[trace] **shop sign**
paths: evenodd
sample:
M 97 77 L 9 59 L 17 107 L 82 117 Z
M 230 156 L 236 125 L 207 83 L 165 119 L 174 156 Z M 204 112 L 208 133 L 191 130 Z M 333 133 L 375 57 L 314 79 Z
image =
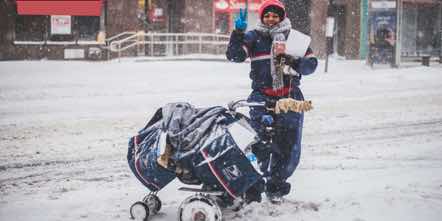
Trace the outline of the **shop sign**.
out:
M 230 0 L 231 6 L 231 10 L 236 10 L 243 9 L 246 7 L 245 0 Z M 248 0 L 248 3 L 249 11 L 258 11 L 259 8 L 261 4 L 261 1 L 259 0 Z
M 377 2 L 372 2 L 372 8 L 377 9 L 387 9 L 396 8 L 396 1 L 375 1 Z
M 226 12 L 231 12 L 246 8 L 246 0 L 215 0 L 214 3 L 215 10 L 219 12 L 223 11 Z M 260 4 L 261 6 L 262 0 L 247 0 L 248 2 L 248 7 L 249 11 L 258 11 Z
M 58 34 L 63 35 L 70 35 L 71 33 L 71 16 L 67 15 L 52 15 L 51 18 L 51 34 L 54 35 Z
M 214 3 L 216 9 L 219 10 L 227 10 L 230 6 L 229 2 L 226 0 L 216 0 Z
M 154 8 L 149 11 L 149 20 L 152 22 L 164 22 L 165 20 L 164 9 L 162 8 Z

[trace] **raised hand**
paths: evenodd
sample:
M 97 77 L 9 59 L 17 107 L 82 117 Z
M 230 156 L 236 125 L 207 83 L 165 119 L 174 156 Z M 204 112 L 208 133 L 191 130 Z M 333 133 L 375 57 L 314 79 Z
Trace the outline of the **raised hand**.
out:
M 240 9 L 239 14 L 239 15 L 235 20 L 235 29 L 241 31 L 245 31 L 247 28 L 247 13 L 248 13 L 246 9 Z

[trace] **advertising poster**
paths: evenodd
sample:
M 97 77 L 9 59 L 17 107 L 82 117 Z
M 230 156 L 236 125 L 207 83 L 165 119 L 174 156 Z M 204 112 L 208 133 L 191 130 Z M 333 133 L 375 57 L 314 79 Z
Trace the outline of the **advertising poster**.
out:
M 369 37 L 370 53 L 371 63 L 393 63 L 393 55 L 395 47 L 396 41 L 396 28 L 397 22 L 396 9 L 396 5 L 395 1 L 379 1 L 377 2 L 372 2 L 369 20 Z
M 51 34 L 54 35 L 67 35 L 71 34 L 71 16 L 65 15 L 52 15 L 51 18 Z

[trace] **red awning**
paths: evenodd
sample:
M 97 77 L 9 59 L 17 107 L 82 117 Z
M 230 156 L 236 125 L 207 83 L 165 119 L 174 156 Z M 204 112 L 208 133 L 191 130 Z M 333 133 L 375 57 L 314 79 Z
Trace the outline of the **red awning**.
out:
M 100 16 L 101 12 L 102 0 L 17 0 L 17 13 L 21 15 L 61 15 L 84 16 Z

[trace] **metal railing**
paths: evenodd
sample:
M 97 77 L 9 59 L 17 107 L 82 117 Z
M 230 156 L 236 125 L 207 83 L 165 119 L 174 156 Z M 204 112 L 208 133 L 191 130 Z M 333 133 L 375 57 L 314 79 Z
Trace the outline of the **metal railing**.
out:
M 115 39 L 133 32 L 125 32 L 111 38 L 107 39 L 108 50 L 114 53 L 118 53 L 118 58 L 121 58 L 123 52 L 136 48 L 136 56 L 171 56 L 191 54 L 195 53 L 202 54 L 202 53 L 209 54 L 224 54 L 229 40 L 230 35 L 226 35 L 207 33 L 150 33 L 138 32 L 121 39 L 115 40 Z
M 136 34 L 138 32 L 132 31 L 126 31 L 113 36 L 106 39 L 105 40 L 107 52 L 107 57 L 108 59 L 111 58 L 111 53 L 110 46 L 112 42 L 124 39 L 125 38 L 127 38 L 127 36 L 132 36 Z
M 106 43 L 109 43 L 119 38 L 123 38 L 123 36 L 131 36 L 137 34 L 137 32 L 133 31 L 125 31 L 127 32 L 123 32 L 118 34 L 106 39 Z

